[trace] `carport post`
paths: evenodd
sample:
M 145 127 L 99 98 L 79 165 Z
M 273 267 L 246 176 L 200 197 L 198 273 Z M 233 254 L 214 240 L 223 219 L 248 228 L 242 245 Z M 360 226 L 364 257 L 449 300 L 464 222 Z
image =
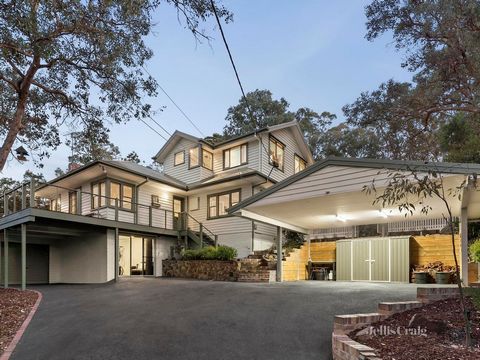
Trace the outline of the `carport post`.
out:
M 8 257 L 9 247 L 8 242 L 7 229 L 4 229 L 4 275 L 4 287 L 7 288 L 8 288 L 9 284 L 8 283 L 9 276 L 8 271 Z
M 27 226 L 24 222 L 22 225 L 21 223 L 21 274 L 22 278 L 21 283 L 21 289 L 24 290 L 26 289 L 26 244 Z
M 468 286 L 468 221 L 467 208 L 465 207 L 461 209 L 460 224 L 460 236 L 461 242 L 460 246 L 461 252 L 461 263 L 460 267 L 461 273 L 461 278 L 464 286 Z
M 119 273 L 119 231 L 118 227 L 116 228 L 115 229 L 115 250 L 114 269 L 114 279 L 116 283 L 118 281 Z
M 277 226 L 277 260 L 276 277 L 276 281 L 278 282 L 282 282 L 282 258 L 283 260 L 282 251 L 282 243 L 283 239 L 282 228 L 283 227 Z

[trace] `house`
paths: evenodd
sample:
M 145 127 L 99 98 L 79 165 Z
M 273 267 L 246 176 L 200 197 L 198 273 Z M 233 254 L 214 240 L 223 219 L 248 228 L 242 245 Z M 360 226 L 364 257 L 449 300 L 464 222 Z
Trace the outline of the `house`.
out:
M 451 236 L 440 234 L 447 226 L 445 205 L 437 197 L 428 197 L 421 199 L 410 199 L 417 207 L 408 217 L 395 206 L 374 204 L 375 194 L 363 191 L 364 186 L 369 186 L 374 182 L 379 195 L 387 185 L 392 172 L 409 174 L 413 171 L 421 174 L 431 172 L 441 173 L 453 216 L 459 219 L 459 233 L 456 238 L 462 281 L 468 285 L 468 221 L 476 221 L 480 216 L 480 193 L 476 184 L 480 164 L 438 163 L 368 159 L 350 159 L 333 157 L 318 162 L 301 172 L 284 180 L 230 208 L 228 212 L 248 219 L 303 233 L 307 236 L 307 244 L 295 252 L 291 260 L 278 262 L 277 276 L 281 280 L 306 279 L 306 266 L 309 261 L 335 270 L 337 280 L 362 281 L 409 282 L 411 264 L 440 260 L 453 264 Z M 426 214 L 421 211 L 423 205 L 431 206 L 431 210 Z M 449 189 L 458 188 L 462 190 L 461 194 L 450 193 Z M 281 248 L 281 236 L 277 245 Z
M 161 260 L 172 256 L 173 248 L 180 244 L 185 247 L 200 247 L 206 244 L 221 244 L 236 247 L 239 257 L 245 257 L 254 251 L 269 248 L 276 241 L 276 227 L 257 221 L 229 215 L 227 209 L 312 165 L 313 159 L 297 121 L 265 128 L 215 144 L 179 131 L 175 132 L 153 158 L 164 169 L 160 172 L 131 162 L 119 161 L 96 161 L 73 170 L 45 184 L 28 183 L 3 194 L 3 216 L 0 220 L 0 228 L 3 232 L 0 259 L 0 275 L 6 283 L 91 283 L 107 282 L 122 276 L 146 275 L 161 276 Z

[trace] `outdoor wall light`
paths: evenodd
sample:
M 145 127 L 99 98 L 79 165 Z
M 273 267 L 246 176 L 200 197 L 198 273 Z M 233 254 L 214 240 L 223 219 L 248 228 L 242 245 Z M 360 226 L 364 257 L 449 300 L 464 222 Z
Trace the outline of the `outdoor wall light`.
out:
M 346 222 L 347 220 L 346 218 L 342 216 L 337 214 L 336 219 L 342 222 Z

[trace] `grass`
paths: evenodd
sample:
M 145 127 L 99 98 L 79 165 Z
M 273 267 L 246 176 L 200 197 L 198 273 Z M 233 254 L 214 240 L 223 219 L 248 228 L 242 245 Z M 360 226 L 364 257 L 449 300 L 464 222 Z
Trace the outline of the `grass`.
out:
M 476 288 L 468 287 L 470 288 L 465 288 L 465 293 L 466 295 L 471 297 L 474 304 L 477 309 L 480 310 L 480 288 Z

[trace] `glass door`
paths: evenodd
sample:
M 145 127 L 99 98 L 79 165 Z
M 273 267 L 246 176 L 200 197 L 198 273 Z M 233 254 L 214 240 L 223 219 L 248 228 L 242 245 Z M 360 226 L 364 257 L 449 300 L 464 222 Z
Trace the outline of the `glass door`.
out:
M 149 237 L 136 236 L 132 235 L 119 235 L 119 275 L 121 276 L 154 275 L 154 259 L 153 238 Z
M 181 222 L 182 218 L 182 214 L 185 210 L 185 202 L 184 198 L 174 196 L 173 199 L 173 229 L 177 230 L 181 230 L 182 228 L 182 224 Z

